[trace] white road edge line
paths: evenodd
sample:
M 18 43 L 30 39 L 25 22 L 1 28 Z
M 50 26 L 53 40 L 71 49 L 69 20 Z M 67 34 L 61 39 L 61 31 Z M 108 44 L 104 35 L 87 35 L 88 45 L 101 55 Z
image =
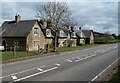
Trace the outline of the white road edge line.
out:
M 98 78 L 98 76 L 94 76 L 96 77 L 91 80 L 92 81 L 93 81 Z
M 9 82 L 11 83 L 19 81 L 32 77 L 46 72 L 57 69 L 59 67 L 55 67 L 48 69 L 41 72 L 36 73 L 22 78 L 15 80 L 13 82 Z
M 108 66 L 96 76 L 90 81 L 95 81 L 102 73 L 103 73 L 109 68 L 113 65 L 112 64 L 113 64 L 120 59 L 120 56 L 118 59 L 114 61 L 114 62 Z M 88 82 L 90 83 L 92 82 Z

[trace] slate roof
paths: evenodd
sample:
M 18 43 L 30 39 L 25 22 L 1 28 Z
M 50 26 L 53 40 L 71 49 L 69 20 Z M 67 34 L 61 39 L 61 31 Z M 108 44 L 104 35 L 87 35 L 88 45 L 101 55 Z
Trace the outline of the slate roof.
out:
M 81 31 L 79 30 L 74 31 L 76 32 L 76 36 L 79 38 L 86 38 L 84 37 L 85 36 L 81 37 Z M 84 35 L 84 34 L 83 33 L 83 35 Z
M 94 32 L 94 35 L 105 35 L 105 34 L 97 32 Z
M 51 29 L 52 37 L 46 37 L 46 29 L 48 29 L 44 26 L 43 21 L 39 20 L 41 21 L 38 22 L 41 27 L 43 33 L 46 38 L 53 38 L 53 35 L 55 35 L 55 32 L 52 30 Z M 60 30 L 61 30 L 65 31 L 64 32 L 67 36 L 63 37 L 58 36 L 60 37 L 58 38 L 67 38 L 69 32 L 67 29 L 62 28 L 60 29 L 59 28 L 58 34 L 60 34 Z
M 22 20 L 17 23 L 14 21 L 6 21 L 2 24 L 1 29 L 2 27 L 2 37 L 27 37 L 27 36 L 33 27 L 35 23 L 37 20 Z
M 85 36 L 85 38 L 90 38 L 91 34 L 91 32 L 94 32 L 91 30 L 82 30 L 82 31 Z
M 43 33 L 46 39 L 47 38 L 53 38 L 53 32 L 52 30 L 51 32 L 52 37 L 51 35 L 51 37 L 47 37 L 46 34 L 46 29 L 47 29 L 44 25 L 43 21 L 41 20 L 39 21 L 38 22 L 39 26 L 40 26 Z

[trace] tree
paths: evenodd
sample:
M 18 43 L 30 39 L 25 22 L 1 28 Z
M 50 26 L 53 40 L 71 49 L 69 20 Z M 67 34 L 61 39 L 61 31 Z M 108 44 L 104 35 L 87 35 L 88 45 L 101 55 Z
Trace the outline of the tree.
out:
M 54 32 L 54 39 L 55 43 L 54 44 L 54 51 L 56 51 L 57 42 L 58 36 L 58 31 L 60 28 L 64 28 L 65 25 L 70 22 L 71 14 L 71 10 L 70 12 L 69 8 L 65 2 L 48 2 L 48 3 L 41 6 L 37 7 L 37 12 L 38 10 L 36 17 L 40 18 L 41 19 L 46 23 L 47 23 L 47 28 L 49 28 L 53 30 Z

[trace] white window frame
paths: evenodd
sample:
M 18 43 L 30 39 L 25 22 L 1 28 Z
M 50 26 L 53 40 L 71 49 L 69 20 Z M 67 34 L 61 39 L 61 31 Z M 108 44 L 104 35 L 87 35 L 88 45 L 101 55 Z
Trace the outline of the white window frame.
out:
M 46 35 L 47 37 L 51 37 L 51 30 L 50 29 L 46 29 Z M 48 32 L 48 33 L 47 34 L 47 32 Z
M 62 30 L 60 30 L 60 35 L 59 33 L 60 37 L 66 37 L 66 35 L 64 31 Z
M 76 37 L 76 33 L 74 32 L 72 32 L 71 37 Z M 72 36 L 72 34 L 73 34 L 73 35 Z
M 39 46 L 39 42 L 40 44 L 39 40 L 35 40 L 34 42 L 33 40 L 33 45 L 34 47 Z
M 38 27 L 34 27 L 34 32 L 33 30 L 34 35 L 39 35 L 39 31 Z

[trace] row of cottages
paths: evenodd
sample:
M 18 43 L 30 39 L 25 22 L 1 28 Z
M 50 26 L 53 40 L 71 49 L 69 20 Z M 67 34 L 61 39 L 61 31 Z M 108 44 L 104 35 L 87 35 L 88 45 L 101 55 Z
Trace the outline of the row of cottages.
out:
M 35 20 L 21 20 L 21 16 L 20 15 L 16 15 L 14 21 L 6 21 L 3 23 L 1 29 L 2 27 L 2 32 L 0 33 L 2 36 L 2 44 L 5 48 L 7 50 L 12 50 L 14 45 L 18 50 L 27 51 L 25 50 L 30 51 L 34 51 L 38 50 L 38 45 L 39 47 L 39 48 L 44 49 L 46 44 L 50 44 L 54 43 L 54 31 L 53 31 L 50 29 L 46 28 L 45 24 L 41 21 Z M 87 44 L 94 43 L 94 39 L 93 32 L 92 30 L 80 30 L 82 29 L 77 30 L 73 30 L 72 26 L 71 28 L 67 29 L 62 29 L 58 30 L 57 45 L 57 47 L 67 46 L 67 41 L 66 43 L 67 38 L 69 38 L 73 40 L 74 40 L 74 42 L 72 46 L 74 46 L 82 44 Z

